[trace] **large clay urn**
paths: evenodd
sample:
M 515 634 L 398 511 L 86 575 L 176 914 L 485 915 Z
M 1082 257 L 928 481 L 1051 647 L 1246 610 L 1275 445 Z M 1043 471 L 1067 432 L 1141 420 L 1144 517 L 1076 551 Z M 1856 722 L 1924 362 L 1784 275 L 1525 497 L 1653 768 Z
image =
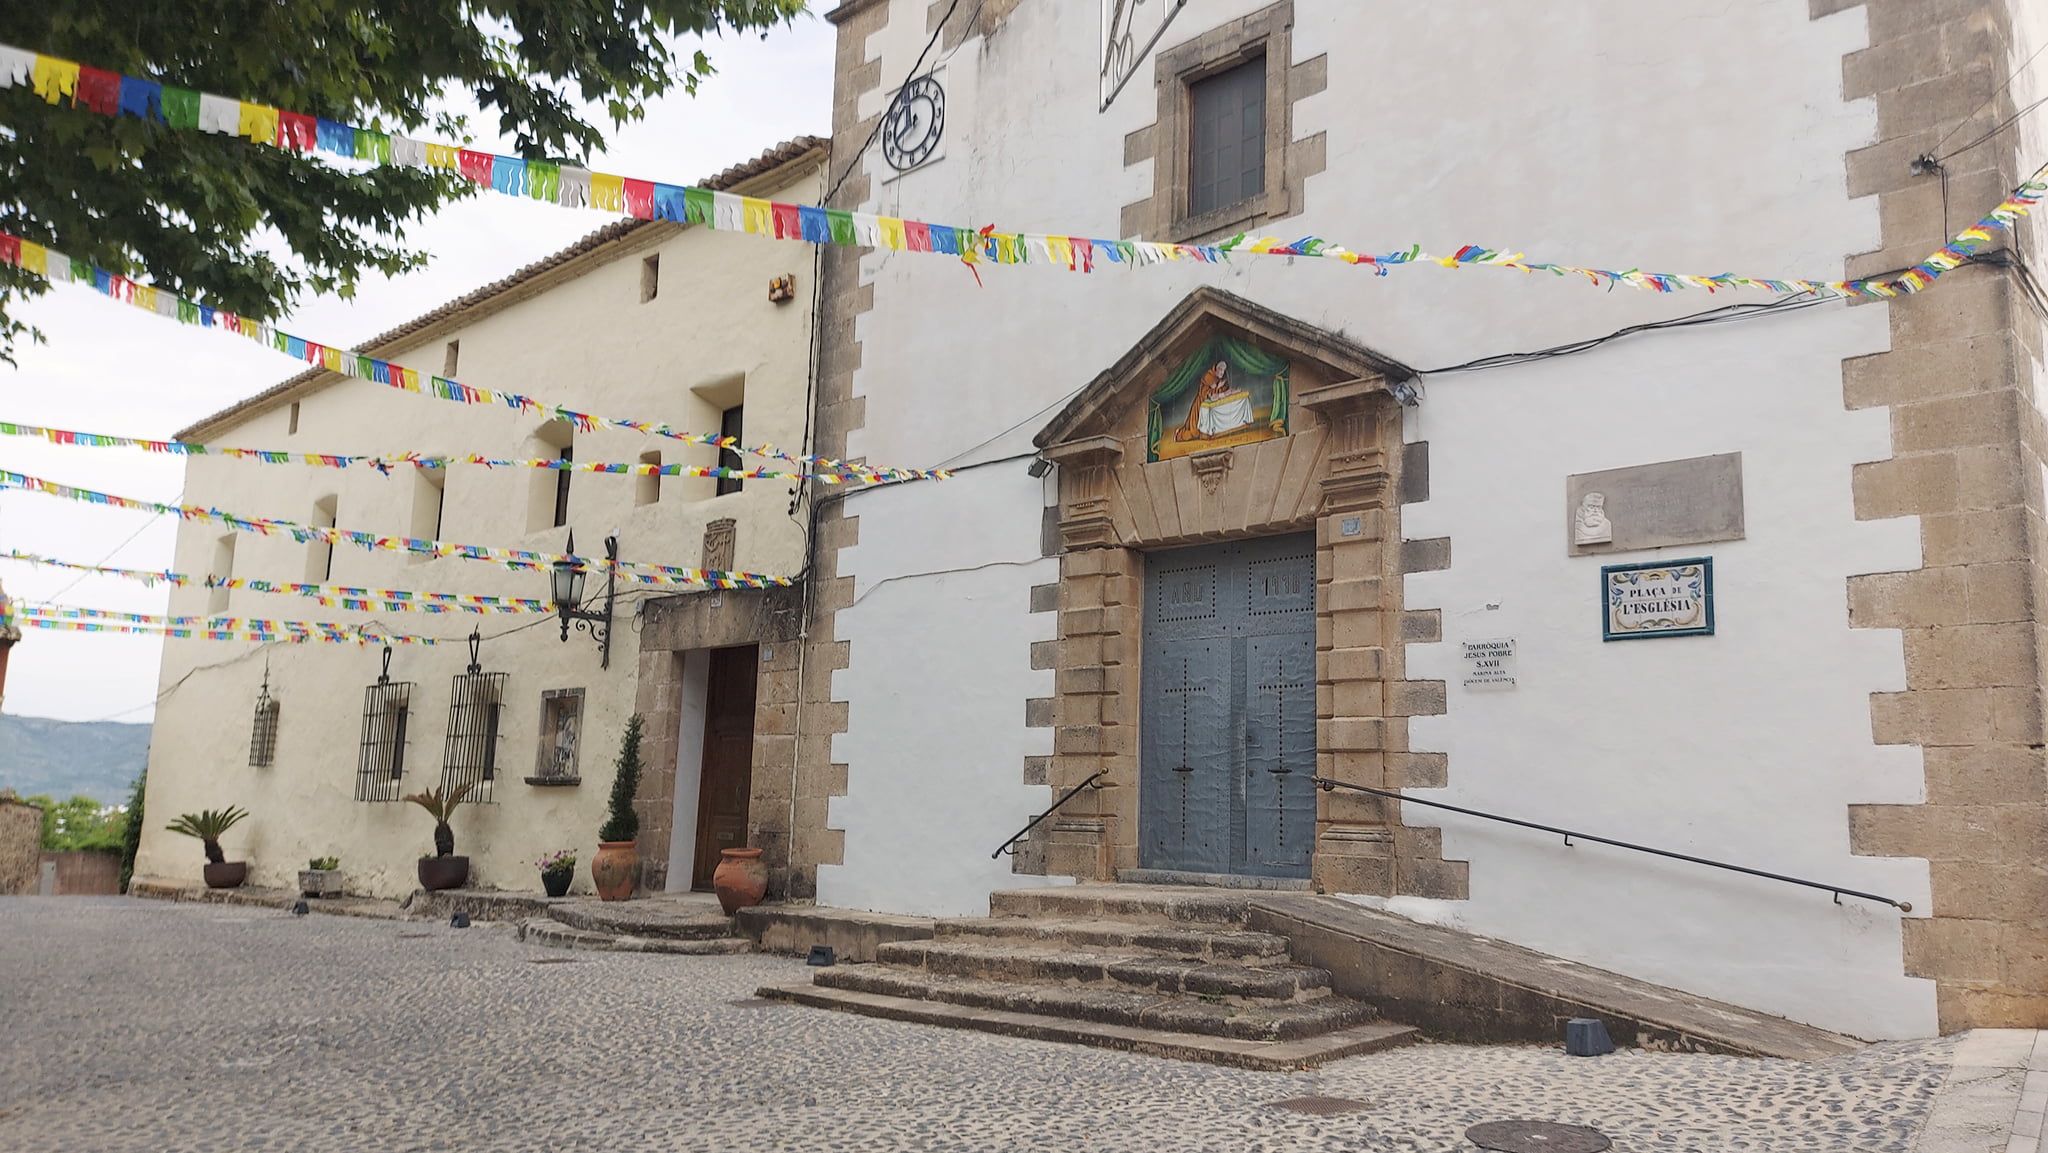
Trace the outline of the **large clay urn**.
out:
M 226 862 L 224 863 L 209 863 L 203 866 L 203 875 L 206 885 L 210 888 L 220 889 L 240 887 L 246 879 L 248 867 L 247 862 Z
M 714 873 L 713 888 L 724 912 L 730 916 L 739 909 L 760 904 L 768 887 L 768 869 L 761 860 L 762 850 L 758 848 L 736 848 L 721 850 L 721 860 Z
M 631 897 L 638 879 L 639 861 L 634 840 L 617 842 L 600 842 L 591 864 L 594 885 L 600 898 L 605 901 L 622 901 Z

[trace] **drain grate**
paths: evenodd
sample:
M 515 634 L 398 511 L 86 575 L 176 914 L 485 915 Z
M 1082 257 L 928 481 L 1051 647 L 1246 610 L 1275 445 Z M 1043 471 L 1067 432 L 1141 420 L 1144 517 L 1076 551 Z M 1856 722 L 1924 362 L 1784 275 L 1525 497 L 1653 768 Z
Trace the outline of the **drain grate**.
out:
M 1467 1129 L 1465 1137 L 1475 1145 L 1502 1153 L 1602 1153 L 1611 1147 L 1611 1141 L 1605 1134 L 1589 1127 L 1530 1120 L 1484 1122 Z
M 578 963 L 580 959 L 568 957 L 535 957 L 527 959 L 527 963 L 537 965 L 548 965 Z
M 432 934 L 426 933 L 401 933 L 397 935 L 397 939 L 403 940 L 416 939 L 426 939 L 432 936 Z
M 773 1006 L 782 1003 L 772 999 L 755 997 L 735 1000 L 729 1002 L 730 1006 L 745 1008 L 760 1008 Z
M 1270 1102 L 1270 1106 L 1318 1116 L 1329 1116 L 1373 1107 L 1370 1103 L 1351 1099 L 1323 1096 L 1305 1096 Z

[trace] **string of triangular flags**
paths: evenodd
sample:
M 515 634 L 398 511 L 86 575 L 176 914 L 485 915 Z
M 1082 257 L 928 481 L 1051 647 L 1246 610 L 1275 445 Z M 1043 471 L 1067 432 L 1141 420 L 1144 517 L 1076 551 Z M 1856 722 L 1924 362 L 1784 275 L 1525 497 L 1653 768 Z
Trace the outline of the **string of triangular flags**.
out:
M 347 643 L 362 645 L 434 645 L 460 642 L 450 639 L 388 632 L 373 625 L 336 624 L 327 622 L 246 621 L 235 618 L 217 618 L 218 627 L 94 619 L 80 619 L 39 611 L 37 606 L 17 602 L 10 620 L 19 627 L 82 632 L 138 634 L 173 638 L 231 641 L 304 643 L 308 642 Z M 76 613 L 83 610 L 65 609 L 59 611 Z
M 630 431 L 810 466 L 807 477 L 827 484 L 892 482 L 950 478 L 949 470 L 877 468 L 814 455 L 789 453 L 768 444 L 748 446 L 734 437 L 677 431 L 664 423 L 594 415 L 519 394 L 476 388 L 380 359 L 288 334 L 269 325 L 213 308 L 137 282 L 5 232 L 0 232 L 0 261 L 58 282 L 79 283 L 113 299 L 177 322 L 239 334 L 293 358 L 342 375 L 368 380 L 414 394 L 471 405 L 502 406 L 571 423 L 582 433 L 604 428 Z
M 490 562 L 519 571 L 551 571 L 560 564 L 582 571 L 614 571 L 619 580 L 656 585 L 700 585 L 721 589 L 757 588 L 792 584 L 789 577 L 611 560 L 605 558 L 535 552 L 375 534 L 259 517 L 239 517 L 224 511 L 135 499 L 62 484 L 0 468 L 0 485 L 84 502 L 222 524 L 235 531 L 263 535 L 285 535 L 300 543 L 350 544 L 371 551 L 400 552 Z
M 266 105 L 132 77 L 0 44 L 0 88 L 28 84 L 49 104 L 69 97 L 74 105 L 107 116 L 131 115 L 181 129 L 228 135 L 296 152 L 316 151 L 373 164 L 449 171 L 497 193 L 563 205 L 813 243 L 943 254 L 975 265 L 1044 263 L 1090 273 L 1099 265 L 1141 266 L 1173 261 L 1223 262 L 1239 254 L 1320 258 L 1371 268 L 1384 276 L 1390 268 L 1426 262 L 1452 268 L 1475 265 L 1582 278 L 1599 287 L 1619 284 L 1666 293 L 1684 289 L 1759 289 L 1777 294 L 1889 297 L 1921 291 L 1961 264 L 2048 192 L 2047 165 L 1997 209 L 1911 270 L 1891 279 L 1809 280 L 1611 270 L 1528 260 L 1523 254 L 1465 244 L 1448 256 L 1426 254 L 1419 245 L 1379 255 L 1361 254 L 1314 235 L 1292 241 L 1242 234 L 1211 246 L 1000 232 L 780 202 L 591 171 L 579 166 L 483 152 L 427 142 Z
M 541 599 L 370 588 L 313 583 L 277 582 L 254 578 L 208 576 L 197 579 L 172 571 L 140 570 L 69 562 L 15 550 L 0 553 L 0 559 L 136 580 L 151 588 L 160 583 L 181 587 L 242 590 L 310 598 L 323 606 L 365 611 L 381 611 L 511 613 L 547 613 L 557 611 L 551 603 Z
M 16 600 L 16 608 L 19 616 L 56 620 L 87 620 L 146 625 L 161 628 L 182 628 L 212 631 L 276 634 L 309 633 L 348 634 L 359 626 L 335 622 L 312 622 L 255 618 L 241 618 L 222 615 L 169 615 L 137 613 L 23 600 Z
M 39 439 L 58 445 L 88 447 L 131 447 L 166 455 L 209 455 L 271 463 L 337 468 L 364 465 L 385 474 L 406 466 L 435 471 L 456 464 L 645 476 L 738 479 L 822 480 L 840 484 L 848 479 L 838 474 L 778 471 L 764 467 L 748 469 L 698 465 L 572 461 L 558 458 L 508 459 L 487 458 L 477 454 L 451 455 L 409 453 L 376 456 L 320 454 L 248 449 L 117 436 L 0 421 L 0 435 Z

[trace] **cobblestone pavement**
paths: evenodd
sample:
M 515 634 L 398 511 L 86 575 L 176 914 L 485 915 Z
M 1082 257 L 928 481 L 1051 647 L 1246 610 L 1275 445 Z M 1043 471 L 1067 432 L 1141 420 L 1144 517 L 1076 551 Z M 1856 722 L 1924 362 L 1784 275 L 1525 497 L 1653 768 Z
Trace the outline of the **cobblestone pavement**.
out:
M 1954 1041 L 1892 1044 L 1818 1064 L 1626 1052 L 1591 1060 L 1535 1048 L 1428 1045 L 1338 1062 L 1310 1074 L 1265 1074 L 889 1022 L 787 1005 L 745 1004 L 758 984 L 802 979 L 801 963 L 771 956 L 679 957 L 553 951 L 518 943 L 505 928 L 291 916 L 263 909 L 76 898 L 0 900 L 0 1151 L 485 1150 L 1072 1150 L 1176 1153 L 1186 1150 L 1459 1150 L 1472 1122 L 1527 1117 L 1600 1127 L 1620 1150 L 1910 1151 L 1950 1072 Z M 1272 1105 L 1305 1095 L 1352 1098 L 1366 1107 L 1324 1117 Z M 2012 1116 L 2013 1101 L 2001 1097 L 1976 1112 Z

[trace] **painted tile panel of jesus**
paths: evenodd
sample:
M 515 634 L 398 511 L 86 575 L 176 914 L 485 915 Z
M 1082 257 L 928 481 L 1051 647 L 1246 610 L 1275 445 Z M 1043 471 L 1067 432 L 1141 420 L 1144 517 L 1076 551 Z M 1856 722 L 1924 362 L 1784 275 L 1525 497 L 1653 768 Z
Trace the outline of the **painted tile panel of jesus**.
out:
M 1206 450 L 1254 443 L 1287 435 L 1288 362 L 1244 342 L 1217 336 L 1182 363 L 1152 398 L 1149 426 L 1150 460 L 1165 460 Z

